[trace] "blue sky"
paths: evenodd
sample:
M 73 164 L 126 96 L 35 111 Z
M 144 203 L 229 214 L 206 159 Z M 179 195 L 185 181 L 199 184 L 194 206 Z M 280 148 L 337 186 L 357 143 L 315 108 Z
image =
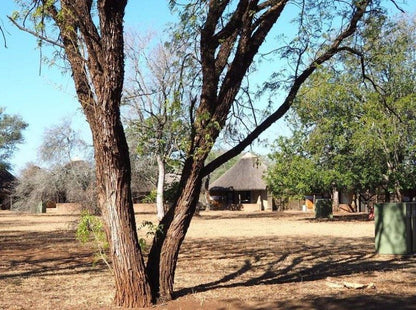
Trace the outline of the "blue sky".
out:
M 73 82 L 70 75 L 64 75 L 56 68 L 50 68 L 46 65 L 42 65 L 42 74 L 39 75 L 40 58 L 39 51 L 36 47 L 36 41 L 32 36 L 17 29 L 9 22 L 6 16 L 11 14 L 16 8 L 13 0 L 1 0 L 0 7 L 0 23 L 6 32 L 7 48 L 0 46 L 0 106 L 7 108 L 5 113 L 18 114 L 30 125 L 24 133 L 25 143 L 20 145 L 11 162 L 14 173 L 18 174 L 27 162 L 38 162 L 38 149 L 45 129 L 57 124 L 64 119 L 71 119 L 74 128 L 80 130 L 88 137 L 89 129 L 76 98 L 73 88 Z M 168 0 L 151 0 L 146 2 L 134 0 L 130 0 L 126 12 L 126 28 L 134 27 L 145 33 L 149 31 L 162 31 L 168 21 L 173 19 L 168 8 Z M 409 5 L 404 7 L 410 12 L 416 13 L 416 0 L 408 0 Z M 277 131 L 283 131 L 282 125 L 278 125 Z
M 16 8 L 13 0 L 1 0 L 0 7 L 0 23 L 6 32 L 7 48 L 0 46 L 0 106 L 5 107 L 8 114 L 18 114 L 30 125 L 24 132 L 25 142 L 20 145 L 11 162 L 13 170 L 16 174 L 24 167 L 27 162 L 38 162 L 37 150 L 42 140 L 44 130 L 59 123 L 64 119 L 71 119 L 74 128 L 82 131 L 86 136 L 90 136 L 89 129 L 75 96 L 72 79 L 69 74 L 63 75 L 58 68 L 49 68 L 46 64 L 42 65 L 41 75 L 39 75 L 40 58 L 39 51 L 36 47 L 36 41 L 32 36 L 17 29 L 8 20 L 6 15 L 10 15 Z M 144 6 L 142 1 L 130 1 L 126 10 L 126 27 L 136 27 L 145 31 L 162 31 L 167 20 L 172 19 L 167 4 L 167 0 L 150 0 Z

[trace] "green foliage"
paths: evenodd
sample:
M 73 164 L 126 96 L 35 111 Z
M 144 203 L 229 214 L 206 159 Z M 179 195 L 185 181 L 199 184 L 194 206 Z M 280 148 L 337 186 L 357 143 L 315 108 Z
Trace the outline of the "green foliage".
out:
M 175 197 L 175 195 L 177 192 L 179 186 L 179 182 L 174 182 L 170 184 L 169 184 L 165 190 L 163 195 L 165 203 L 166 202 L 172 202 Z M 155 203 L 156 201 L 157 194 L 157 190 L 155 189 L 145 196 L 142 200 L 143 203 Z
M 96 259 L 94 260 L 94 264 L 100 260 L 104 261 L 110 270 L 112 269 L 108 261 L 107 250 L 108 252 L 109 245 L 104 229 L 104 227 L 100 217 L 92 215 L 87 211 L 83 211 L 81 214 L 81 217 L 77 227 L 76 234 L 76 238 L 82 243 L 89 243 L 93 245 L 96 250 Z
M 16 145 L 23 142 L 23 137 L 22 132 L 28 125 L 19 116 L 13 115 L 9 115 L 4 113 L 5 109 L 0 107 L 0 165 L 8 167 L 8 161 L 13 154 L 16 149 Z
M 163 233 L 163 226 L 164 225 L 160 224 L 157 225 L 150 221 L 142 221 L 142 222 L 138 227 L 138 231 L 144 229 L 148 230 L 145 233 L 145 238 L 139 238 L 139 244 L 142 251 L 147 252 L 149 249 L 146 239 L 150 237 L 151 238 L 158 235 Z
M 414 25 L 401 21 L 397 23 L 384 21 L 369 25 L 362 43 L 362 52 L 368 61 L 366 65 L 368 69 L 367 77 L 372 79 L 371 85 L 377 85 L 375 89 L 363 83 L 360 64 L 355 57 L 343 55 L 341 64 L 336 68 L 323 67 L 304 85 L 288 119 L 293 131 L 293 137 L 277 141 L 277 152 L 271 156 L 276 163 L 268 175 L 268 182 L 275 195 L 298 195 L 323 190 L 330 191 L 333 184 L 339 189 L 355 190 L 360 192 L 373 191 L 381 188 L 387 193 L 393 193 L 398 200 L 403 192 L 416 188 L 415 124 L 416 114 L 416 83 L 414 71 L 416 64 L 415 54 L 416 50 Z
M 107 253 L 109 248 L 109 244 L 105 232 L 103 223 L 100 217 L 92 215 L 87 211 L 82 211 L 76 232 L 76 239 L 84 244 L 92 244 L 96 251 L 95 259 L 93 263 L 95 265 L 101 259 L 108 267 L 112 272 L 112 268 L 109 262 Z M 163 233 L 163 225 L 157 225 L 150 221 L 143 221 L 138 227 L 138 231 L 145 229 L 144 237 L 138 239 L 141 250 L 145 252 L 148 251 L 147 239 L 159 234 Z
M 176 198 L 175 196 L 178 191 L 179 187 L 179 182 L 174 182 L 170 184 L 164 192 L 164 199 L 166 203 L 171 203 Z
M 302 198 L 304 195 L 318 193 L 327 193 L 331 187 L 333 180 L 333 171 L 325 171 L 319 167 L 312 157 L 304 154 L 300 150 L 303 146 L 302 141 L 296 141 L 300 144 L 293 144 L 297 139 L 289 138 L 279 138 L 275 146 L 278 150 L 269 157 L 273 160 L 273 164 L 268 170 L 265 178 L 269 188 L 274 196 L 284 199 L 288 199 L 293 197 Z
M 144 203 L 154 203 L 156 202 L 157 192 L 156 190 L 151 190 L 149 194 L 144 197 L 142 201 Z

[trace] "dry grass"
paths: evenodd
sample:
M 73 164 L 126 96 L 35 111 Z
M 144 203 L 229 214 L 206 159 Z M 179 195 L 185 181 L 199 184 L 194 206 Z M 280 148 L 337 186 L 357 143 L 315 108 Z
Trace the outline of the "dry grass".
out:
M 212 211 L 203 213 L 193 220 L 179 258 L 175 287 L 178 298 L 174 301 L 154 308 L 159 309 L 381 309 L 416 309 L 416 260 L 414 256 L 399 257 L 375 255 L 374 250 L 374 223 L 363 220 L 364 216 L 339 215 L 332 221 L 315 221 L 311 214 L 299 213 L 234 212 Z M 0 309 L 113 309 L 111 304 L 114 288 L 111 275 L 103 264 L 93 266 L 94 254 L 92 248 L 80 244 L 74 240 L 74 224 L 78 215 L 63 214 L 57 210 L 48 210 L 49 214 L 39 215 L 16 214 L 6 211 L 0 211 Z M 147 209 L 138 208 L 136 213 L 137 221 L 150 220 L 156 221 L 156 217 Z M 375 284 L 371 288 L 353 289 L 338 285 L 344 283 Z

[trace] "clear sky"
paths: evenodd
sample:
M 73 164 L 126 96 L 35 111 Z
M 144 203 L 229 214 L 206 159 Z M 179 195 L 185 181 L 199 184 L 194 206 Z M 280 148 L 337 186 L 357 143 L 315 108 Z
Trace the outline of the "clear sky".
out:
M 11 14 L 16 8 L 13 0 L 0 0 L 0 22 L 6 33 L 7 49 L 0 45 L 0 106 L 7 108 L 5 113 L 18 114 L 30 125 L 24 133 L 25 143 L 20 145 L 11 162 L 14 173 L 18 174 L 27 162 L 38 162 L 38 149 L 45 129 L 57 124 L 64 119 L 71 119 L 74 128 L 81 130 L 87 137 L 89 133 L 88 126 L 75 97 L 72 78 L 68 75 L 64 75 L 56 68 L 50 68 L 46 65 L 42 65 L 42 74 L 39 75 L 40 58 L 39 51 L 36 47 L 36 41 L 32 36 L 17 29 L 9 22 L 6 16 Z M 168 0 L 151 0 L 147 1 L 129 0 L 126 12 L 126 28 L 133 27 L 145 32 L 153 30 L 161 31 L 165 28 L 165 24 L 173 19 L 168 8 Z M 409 0 L 408 5 L 404 6 L 408 12 L 416 13 L 416 0 Z
M 27 162 L 38 162 L 38 149 L 45 129 L 60 123 L 64 119 L 71 119 L 74 128 L 82 130 L 85 135 L 90 136 L 88 126 L 80 109 L 80 105 L 76 99 L 72 80 L 69 74 L 63 75 L 59 69 L 51 68 L 44 64 L 42 66 L 41 75 L 39 75 L 40 59 L 39 51 L 36 47 L 36 40 L 30 35 L 19 30 L 10 23 L 6 16 L 17 10 L 13 0 L 0 0 L 0 22 L 6 33 L 7 48 L 2 47 L 4 41 L 0 39 L 0 106 L 5 107 L 8 114 L 19 114 L 30 126 L 24 131 L 25 143 L 20 145 L 11 162 L 13 170 L 16 174 L 23 168 Z M 142 1 L 130 0 L 126 12 L 126 27 L 137 27 L 145 31 L 162 31 L 167 21 L 172 20 L 167 4 L 168 0 L 155 0 L 147 1 L 145 6 Z M 45 57 L 48 51 L 44 51 Z

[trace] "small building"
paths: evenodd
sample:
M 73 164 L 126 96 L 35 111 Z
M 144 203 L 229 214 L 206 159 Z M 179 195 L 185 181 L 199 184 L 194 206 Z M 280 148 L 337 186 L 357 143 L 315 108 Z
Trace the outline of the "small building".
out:
M 246 153 L 239 161 L 216 180 L 210 184 L 209 191 L 210 201 L 215 205 L 220 205 L 224 208 L 229 208 L 234 205 L 257 204 L 258 206 L 258 210 L 268 209 L 267 198 L 268 200 L 266 183 L 263 179 L 263 175 L 267 167 L 263 164 L 261 162 L 258 157 L 250 153 Z
M 12 174 L 3 167 L 1 167 L 0 170 L 0 206 L 1 210 L 10 209 L 11 203 L 11 197 L 13 189 L 14 183 L 16 179 Z

